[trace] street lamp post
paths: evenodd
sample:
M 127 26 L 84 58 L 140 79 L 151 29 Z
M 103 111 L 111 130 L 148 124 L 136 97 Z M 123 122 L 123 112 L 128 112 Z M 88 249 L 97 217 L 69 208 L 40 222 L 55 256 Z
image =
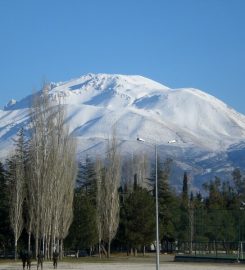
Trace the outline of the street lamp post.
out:
M 160 262 L 159 257 L 160 253 L 159 246 L 159 219 L 158 202 L 158 170 L 157 149 L 157 144 L 155 144 L 155 187 L 155 194 L 156 212 L 156 270 L 159 270 L 159 266 Z
M 239 242 L 238 247 L 239 245 L 238 249 L 239 253 L 238 251 L 238 261 L 240 258 L 243 259 L 243 244 L 241 236 L 241 217 L 240 212 L 243 211 L 244 211 L 245 207 L 245 202 L 242 201 L 240 204 L 239 215 Z
M 159 270 L 160 261 L 159 257 L 160 259 L 159 239 L 159 215 L 158 204 L 159 206 L 158 199 L 158 156 L 157 145 L 156 143 L 154 144 L 155 148 L 155 187 L 155 203 L 156 221 L 156 270 Z M 170 144 L 175 143 L 176 143 L 176 140 L 172 140 L 167 142 Z M 140 139 L 138 136 L 137 141 L 145 142 L 145 140 L 141 138 Z M 153 145 L 152 143 L 151 145 Z

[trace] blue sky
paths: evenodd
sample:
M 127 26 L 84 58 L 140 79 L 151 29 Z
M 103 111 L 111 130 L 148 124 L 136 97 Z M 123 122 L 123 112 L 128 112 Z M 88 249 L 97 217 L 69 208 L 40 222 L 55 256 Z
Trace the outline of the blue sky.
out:
M 198 88 L 217 97 L 240 112 L 245 113 L 245 0 L 41 0 L 0 0 L 0 105 L 1 109 L 12 97 L 18 100 L 29 94 L 35 89 L 39 89 L 44 79 L 50 81 L 65 81 L 89 73 L 104 73 L 137 74 L 145 76 L 173 88 L 184 87 L 193 87 Z

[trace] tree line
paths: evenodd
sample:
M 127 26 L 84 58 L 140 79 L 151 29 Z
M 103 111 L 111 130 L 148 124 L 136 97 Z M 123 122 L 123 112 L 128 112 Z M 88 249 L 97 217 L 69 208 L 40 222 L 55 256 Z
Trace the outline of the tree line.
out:
M 76 154 L 76 142 L 69 132 L 69 128 L 65 123 L 66 115 L 62 101 L 57 95 L 57 100 L 49 100 L 49 86 L 45 85 L 41 93 L 35 96 L 30 111 L 30 120 L 27 124 L 28 128 L 22 127 L 16 137 L 14 151 L 4 164 L 0 163 L 0 251 L 15 250 L 15 259 L 19 250 L 25 248 L 36 256 L 41 250 L 48 259 L 54 250 L 58 251 L 62 257 L 63 250 L 70 249 L 78 251 L 86 249 L 91 254 L 97 253 L 109 257 L 112 250 L 122 250 L 135 255 L 140 251 L 144 252 L 155 245 L 155 170 L 145 155 L 135 155 L 124 159 L 119 152 L 116 131 L 113 131 L 106 148 L 105 157 L 87 157 L 78 164 Z M 188 249 L 192 252 L 192 243 L 204 241 L 243 241 L 245 233 L 244 224 L 245 178 L 238 168 L 232 172 L 230 181 L 223 181 L 217 177 L 203 184 L 204 194 L 198 193 L 194 194 L 190 192 L 188 174 L 184 172 L 182 191 L 178 192 L 172 188 L 169 182 L 172 160 L 159 158 L 158 171 L 159 225 L 161 248 L 167 251 L 174 245 L 184 242 L 188 243 Z
M 238 169 L 233 170 L 230 181 L 224 181 L 217 177 L 203 184 L 203 195 L 198 191 L 195 195 L 190 191 L 188 175 L 185 171 L 183 175 L 182 191 L 178 192 L 172 188 L 169 182 L 172 161 L 167 159 L 158 165 L 158 177 L 159 185 L 158 189 L 159 203 L 159 225 L 161 249 L 167 252 L 180 248 L 183 243 L 192 254 L 194 243 L 206 243 L 221 242 L 225 244 L 229 242 L 238 242 L 245 239 L 245 178 Z M 150 177 L 145 176 L 145 157 L 139 156 L 130 161 L 124 161 L 133 173 L 129 181 L 125 181 L 118 187 L 119 205 L 120 210 L 117 231 L 113 235 L 114 239 L 112 243 L 113 249 L 118 251 L 122 250 L 130 254 L 136 254 L 140 251 L 144 253 L 146 249 L 155 248 L 155 180 L 155 172 L 150 173 Z M 74 218 L 68 236 L 65 241 L 67 249 L 77 250 L 86 249 L 91 253 L 104 251 L 102 252 L 107 255 L 108 238 L 104 237 L 98 238 L 98 230 L 96 221 L 98 212 L 96 182 L 96 164 L 88 157 L 85 162 L 79 166 L 79 174 L 74 201 Z M 145 180 L 143 185 L 138 175 L 142 176 Z M 134 164 L 141 164 L 141 173 L 139 173 L 139 167 Z

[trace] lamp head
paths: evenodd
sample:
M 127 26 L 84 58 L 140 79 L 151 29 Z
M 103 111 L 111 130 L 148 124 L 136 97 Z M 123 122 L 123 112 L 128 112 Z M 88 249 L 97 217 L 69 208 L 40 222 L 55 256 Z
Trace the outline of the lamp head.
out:
M 145 140 L 139 137 L 137 137 L 137 141 L 145 142 Z

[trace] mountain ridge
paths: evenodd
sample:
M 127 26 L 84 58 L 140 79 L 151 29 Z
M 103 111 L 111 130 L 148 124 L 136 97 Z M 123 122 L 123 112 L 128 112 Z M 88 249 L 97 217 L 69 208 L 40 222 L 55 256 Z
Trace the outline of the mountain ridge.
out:
M 220 164 L 225 162 L 231 171 L 234 165 L 229 159 L 231 157 L 235 160 L 235 155 L 231 154 L 243 149 L 245 140 L 245 116 L 237 112 L 215 97 L 197 89 L 191 88 L 183 88 L 173 89 L 147 78 L 138 75 L 102 74 L 89 74 L 65 82 L 49 83 L 49 95 L 54 101 L 61 100 L 67 111 L 66 121 L 70 128 L 72 135 L 78 139 L 79 153 L 89 152 L 92 148 L 96 153 L 96 147 L 92 145 L 94 140 L 99 150 L 113 127 L 117 127 L 118 137 L 124 152 L 137 151 L 144 147 L 136 143 L 136 137 L 140 136 L 149 142 L 160 144 L 166 154 L 170 156 L 172 151 L 178 153 L 179 163 L 187 167 L 192 167 L 194 171 L 203 166 L 203 171 L 210 172 L 203 164 L 209 164 L 208 159 L 213 159 L 212 155 L 219 157 Z M 19 101 L 12 101 L 4 110 L 0 110 L 0 145 L 1 149 L 0 158 L 3 158 L 13 145 L 11 141 L 16 134 L 19 127 L 24 124 L 28 130 L 28 108 L 31 104 L 32 94 Z M 169 148 L 166 143 L 174 139 L 177 143 Z M 228 152 L 229 154 L 223 156 L 224 161 L 221 162 L 222 153 Z

